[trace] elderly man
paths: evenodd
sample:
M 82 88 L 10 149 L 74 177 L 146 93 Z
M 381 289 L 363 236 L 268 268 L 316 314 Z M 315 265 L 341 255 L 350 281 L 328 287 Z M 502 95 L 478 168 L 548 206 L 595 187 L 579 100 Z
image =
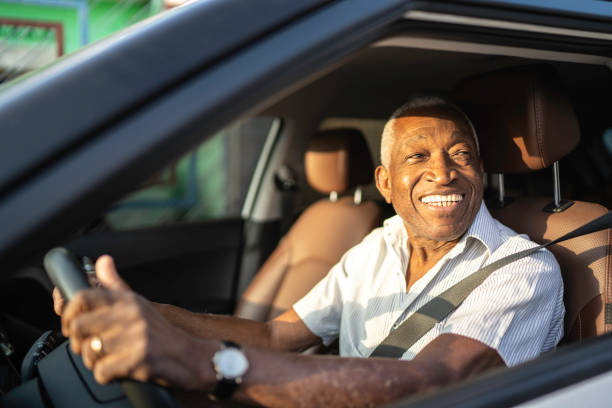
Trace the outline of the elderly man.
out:
M 368 406 L 385 403 L 409 394 L 456 381 L 492 367 L 518 364 L 555 347 L 562 335 L 563 320 L 562 283 L 558 264 L 550 253 L 544 250 L 497 270 L 468 296 L 459 307 L 412 345 L 399 359 L 367 358 L 394 328 L 428 301 L 483 266 L 514 252 L 536 245 L 493 219 L 483 203 L 483 170 L 473 125 L 457 107 L 440 97 L 415 98 L 395 112 L 384 128 L 382 140 L 382 164 L 375 172 L 377 187 L 387 202 L 392 204 L 397 213 L 345 254 L 324 279 L 288 311 L 267 324 L 228 317 L 196 314 L 168 305 L 156 305 L 131 292 L 118 275 L 110 256 L 102 256 L 96 263 L 97 276 L 107 289 L 83 291 L 63 310 L 62 330 L 101 384 L 122 376 L 194 390 L 213 391 L 219 396 L 270 406 Z M 341 357 L 290 354 L 321 342 L 328 344 L 339 336 Z M 56 295 L 56 310 L 62 310 L 62 299 Z

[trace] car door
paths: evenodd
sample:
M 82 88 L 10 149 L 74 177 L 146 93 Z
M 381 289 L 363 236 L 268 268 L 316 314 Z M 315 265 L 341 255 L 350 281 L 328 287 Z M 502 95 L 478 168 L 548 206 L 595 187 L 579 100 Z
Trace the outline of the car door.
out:
M 102 44 L 89 50 L 92 58 L 81 60 L 79 56 L 59 63 L 34 88 L 28 79 L 9 90 L 0 101 L 0 123 L 7 123 L 16 140 L 0 151 L 3 177 L 0 181 L 0 223 L 5 228 L 0 238 L 0 262 L 7 269 L 83 225 L 94 214 L 98 214 L 160 169 L 160 164 L 170 164 L 200 141 L 242 115 L 260 110 L 303 81 L 358 49 L 389 33 L 389 25 L 407 11 L 410 18 L 393 26 L 391 30 L 418 28 L 441 33 L 472 26 L 457 17 L 504 16 L 510 10 L 515 24 L 529 20 L 535 33 L 547 26 L 558 29 L 592 29 L 610 35 L 611 6 L 603 2 L 587 2 L 594 10 L 579 14 L 575 7 L 560 8 L 556 14 L 551 1 L 545 11 L 539 6 L 539 14 L 523 12 L 528 5 L 525 1 L 483 2 L 422 2 L 353 0 L 347 1 L 309 3 L 305 9 L 293 12 L 281 22 L 270 22 L 247 35 L 241 24 L 247 26 L 252 16 L 240 14 L 240 7 L 250 2 L 202 2 L 176 12 L 171 18 L 173 25 L 154 33 L 144 29 L 124 36 L 107 48 Z M 609 369 L 612 363 L 604 345 L 609 347 L 609 336 L 587 345 L 581 345 L 560 354 L 470 385 L 465 393 L 451 391 L 433 397 L 443 401 L 484 406 L 502 406 L 521 402 Z M 216 52 L 177 71 L 173 66 L 170 76 L 162 69 L 147 78 L 150 82 L 127 86 L 125 90 L 105 81 L 104 71 L 144 73 L 157 52 L 172 55 L 172 47 L 183 38 L 193 40 L 190 50 L 199 48 L 196 39 L 211 40 L 201 35 L 209 22 L 214 23 L 213 5 L 236 15 L 236 23 L 227 29 L 228 34 L 237 27 L 244 36 L 227 43 Z M 67 129 L 55 118 L 70 110 L 65 101 L 52 104 L 58 94 L 76 95 L 77 120 Z M 561 48 L 610 46 L 606 40 L 580 38 L 571 44 L 549 42 L 547 46 Z M 464 35 L 493 42 L 497 33 L 486 21 L 475 33 L 466 28 Z M 505 45 L 529 41 L 518 25 L 508 30 L 517 35 L 501 36 Z M 37 124 L 26 120 L 32 108 L 49 110 Z M 79 88 L 83 75 L 101 78 L 102 85 Z M 128 64 L 120 61 L 127 53 L 136 53 Z M 568 370 L 559 370 L 561 363 L 572 368 L 572 377 L 568 379 Z M 555 33 L 545 33 L 540 37 L 531 31 L 536 42 Z M 90 103 L 100 93 L 100 105 L 92 108 Z M 29 156 L 19 153 L 34 148 Z M 404 406 L 415 401 L 405 401 L 397 406 Z M 293 20 L 291 27 L 281 23 Z M 126 75 L 121 84 L 130 83 Z

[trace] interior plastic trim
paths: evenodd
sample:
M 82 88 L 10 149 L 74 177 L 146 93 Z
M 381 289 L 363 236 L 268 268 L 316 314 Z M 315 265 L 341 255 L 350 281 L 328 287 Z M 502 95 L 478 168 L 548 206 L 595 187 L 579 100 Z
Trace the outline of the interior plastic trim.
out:
M 282 122 L 280 118 L 275 118 L 272 122 L 258 161 L 249 186 L 244 204 L 241 213 L 242 219 L 250 219 L 252 215 L 255 201 L 259 191 L 266 168 L 269 162 L 274 147 L 280 135 L 280 133 Z
M 503 29 L 541 33 L 583 38 L 587 38 L 603 40 L 612 40 L 612 34 L 582 30 L 556 27 L 541 25 L 475 17 L 432 12 L 417 10 L 411 10 L 404 14 L 404 19 L 445 23 L 474 26 L 499 29 Z
M 546 50 L 540 49 L 488 44 L 441 39 L 437 39 L 415 36 L 394 36 L 377 42 L 372 46 L 377 47 L 400 47 L 435 50 L 470 53 L 489 55 L 496 55 L 517 57 L 531 59 L 589 64 L 596 65 L 612 66 L 612 61 L 609 57 L 603 56 L 555 51 Z

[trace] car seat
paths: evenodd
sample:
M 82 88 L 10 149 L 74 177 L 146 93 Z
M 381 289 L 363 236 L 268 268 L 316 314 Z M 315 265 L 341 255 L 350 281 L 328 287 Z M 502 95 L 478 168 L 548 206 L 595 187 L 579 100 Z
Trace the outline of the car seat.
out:
M 255 276 L 242 296 L 235 311 L 235 316 L 262 321 L 271 319 L 287 310 L 321 280 L 346 251 L 360 242 L 370 231 L 381 223 L 382 210 L 376 202 L 362 200 L 360 186 L 371 183 L 373 179 L 373 164 L 368 147 L 361 132 L 355 129 L 333 129 L 319 132 L 311 139 L 304 158 L 305 173 L 309 186 L 321 193 L 328 194 L 329 198 L 320 199 L 305 209 Z M 338 197 L 354 188 L 356 192 L 351 196 Z
M 560 79 L 551 65 L 538 64 L 497 71 L 466 79 L 456 87 L 456 99 L 473 121 L 480 141 L 482 157 L 486 173 L 499 173 L 499 197 L 488 204 L 494 217 L 519 233 L 526 233 L 534 242 L 547 243 L 608 212 L 606 208 L 596 203 L 560 200 L 558 161 L 577 146 L 580 136 L 578 121 L 569 101 L 563 93 Z M 554 245 L 550 249 L 560 264 L 565 286 L 565 341 L 575 341 L 609 332 L 612 327 L 612 290 L 610 258 L 610 230 L 604 230 Z M 554 196 L 552 202 L 549 197 L 517 197 L 511 200 L 504 197 L 503 174 L 526 173 L 553 166 Z

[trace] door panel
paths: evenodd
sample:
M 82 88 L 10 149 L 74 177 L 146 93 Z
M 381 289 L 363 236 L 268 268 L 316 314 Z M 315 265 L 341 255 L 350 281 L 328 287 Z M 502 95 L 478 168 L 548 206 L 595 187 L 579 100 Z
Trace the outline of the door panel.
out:
M 242 246 L 242 234 L 243 222 L 239 217 L 180 225 L 165 226 L 125 231 L 111 231 L 92 234 L 78 239 L 66 245 L 76 254 L 89 256 L 93 259 L 105 253 L 111 254 L 114 258 L 121 274 L 131 287 L 151 300 L 175 305 L 199 312 L 230 313 L 233 308 L 236 279 Z

